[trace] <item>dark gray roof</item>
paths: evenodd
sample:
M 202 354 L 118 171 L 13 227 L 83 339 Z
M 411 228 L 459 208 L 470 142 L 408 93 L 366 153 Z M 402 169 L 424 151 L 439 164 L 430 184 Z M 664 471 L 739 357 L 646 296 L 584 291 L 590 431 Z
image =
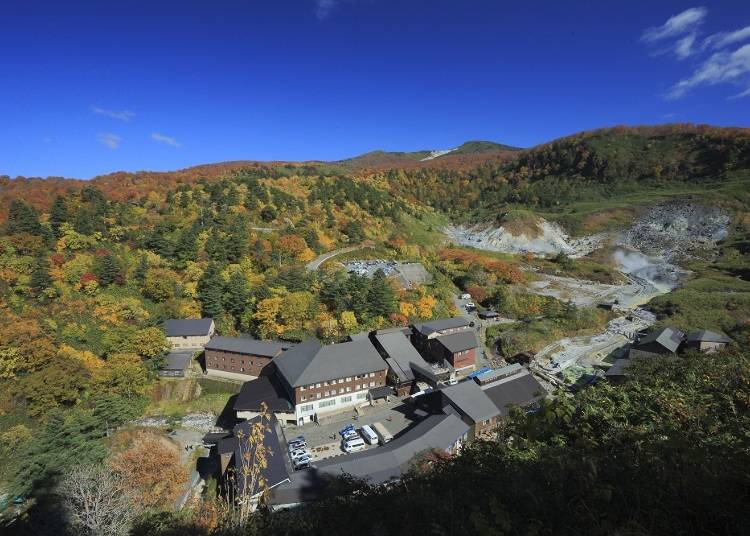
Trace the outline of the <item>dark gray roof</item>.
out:
M 449 351 L 454 354 L 461 351 L 477 348 L 479 345 L 476 335 L 473 330 L 464 330 L 451 334 L 439 336 L 436 340 Z
M 372 399 L 376 399 L 385 398 L 389 396 L 393 396 L 395 393 L 391 386 L 380 386 L 369 389 L 368 393 Z
M 454 385 L 445 387 L 440 390 L 442 396 L 446 399 L 457 409 L 463 414 L 468 416 L 475 423 L 484 421 L 497 416 L 501 413 L 498 408 L 478 384 L 473 381 L 463 381 Z
M 188 368 L 193 355 L 193 351 L 179 351 L 177 352 L 171 352 L 166 356 L 164 365 L 159 370 L 166 370 L 183 371 Z
M 201 319 L 170 319 L 165 322 L 165 329 L 167 337 L 194 336 L 208 336 L 214 319 L 208 318 L 203 318 Z
M 274 360 L 278 370 L 287 381 L 291 387 L 298 387 L 338 378 L 349 377 L 371 372 L 385 370 L 386 365 L 369 339 L 323 346 L 319 341 L 311 338 L 288 350 Z
M 452 329 L 469 326 L 471 321 L 465 317 L 456 317 L 445 319 L 436 320 L 420 324 L 414 325 L 415 329 L 424 335 L 427 336 L 435 332 L 440 332 L 448 329 Z
M 494 318 L 499 316 L 500 315 L 496 311 L 492 311 L 488 310 L 489 311 L 482 311 L 477 314 L 481 318 Z
M 605 373 L 605 377 L 619 377 L 627 375 L 627 369 L 632 365 L 633 361 L 632 359 L 616 359 L 613 363 Z
M 688 342 L 707 342 L 724 343 L 728 344 L 732 342 L 732 339 L 722 334 L 707 330 L 702 330 L 698 331 L 693 331 L 688 334 L 687 339 Z
M 205 350 L 215 350 L 243 354 L 270 357 L 274 357 L 283 351 L 293 346 L 292 343 L 277 341 L 262 341 L 247 337 L 234 337 L 218 336 L 212 338 L 205 346 Z
M 655 342 L 662 346 L 672 353 L 676 352 L 685 335 L 679 330 L 670 326 L 668 326 L 651 332 L 639 340 L 636 347 L 649 344 Z
M 289 483 L 283 484 L 272 492 L 271 504 L 291 504 L 316 498 L 327 484 L 330 478 L 347 474 L 376 485 L 400 478 L 410 465 L 415 456 L 422 452 L 432 450 L 446 450 L 453 446 L 456 441 L 467 434 L 469 427 L 455 415 L 445 415 L 441 414 L 428 417 L 399 437 L 382 446 L 359 453 L 337 457 L 321 462 L 312 468 L 295 473 Z
M 284 392 L 274 379 L 262 375 L 261 377 L 244 383 L 243 384 L 233 406 L 234 411 L 259 411 L 261 408 L 261 403 L 265 403 L 269 412 L 280 412 L 293 411 L 293 407 L 287 398 Z
M 281 447 L 278 437 L 278 423 L 273 414 L 267 421 L 268 425 L 263 436 L 263 441 L 266 451 L 266 467 L 260 472 L 266 481 L 266 488 L 269 489 L 289 480 L 289 475 L 284 458 L 285 453 Z M 235 467 L 235 478 L 241 492 L 246 482 L 237 466 L 238 462 L 247 451 L 246 440 L 241 444 L 236 435 L 241 431 L 245 438 L 249 436 L 252 426 L 260 422 L 261 416 L 246 421 L 242 421 L 233 428 L 233 437 L 219 440 L 217 447 L 219 454 L 232 452 L 232 463 Z
M 429 369 L 429 365 L 427 363 L 413 346 L 402 330 L 383 333 L 378 333 L 374 336 L 376 343 L 380 346 L 387 357 L 386 361 L 390 367 L 398 377 L 401 382 L 413 381 L 415 377 L 412 369 L 414 365 L 424 368 Z
M 352 341 L 356 341 L 365 339 L 369 338 L 369 332 L 363 331 L 365 332 L 361 332 L 349 335 L 349 340 Z
M 514 405 L 523 407 L 531 404 L 543 398 L 546 394 L 545 390 L 533 376 L 527 370 L 525 372 L 497 382 L 489 384 L 481 388 L 494 404 L 500 412 L 501 416 L 507 416 L 509 412 L 509 406 Z

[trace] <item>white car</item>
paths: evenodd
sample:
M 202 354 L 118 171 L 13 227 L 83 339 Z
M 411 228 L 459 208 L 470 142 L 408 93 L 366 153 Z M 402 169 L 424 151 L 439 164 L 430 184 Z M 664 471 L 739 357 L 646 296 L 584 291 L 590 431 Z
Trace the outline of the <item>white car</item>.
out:
M 472 298 L 470 294 L 469 293 L 465 293 L 460 296 L 460 299 L 464 300 L 468 300 Z
M 351 430 L 346 432 L 345 432 L 343 436 L 344 441 L 351 439 L 359 438 L 359 434 L 355 431 L 357 430 Z
M 472 302 L 470 302 L 464 305 L 468 309 L 475 309 L 476 307 L 476 305 Z
M 342 447 L 345 452 L 350 453 L 357 452 L 365 449 L 366 445 L 363 439 L 359 436 L 354 439 L 346 440 L 343 442 Z
M 303 450 L 297 450 L 299 451 L 294 451 L 290 453 L 290 458 L 291 456 L 292 460 L 297 460 L 305 457 L 309 457 L 309 453 L 307 451 Z

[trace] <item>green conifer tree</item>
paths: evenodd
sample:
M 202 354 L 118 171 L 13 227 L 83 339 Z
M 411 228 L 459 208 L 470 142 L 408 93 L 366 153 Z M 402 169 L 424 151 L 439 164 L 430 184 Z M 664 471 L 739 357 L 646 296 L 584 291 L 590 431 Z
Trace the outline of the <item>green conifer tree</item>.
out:
M 220 276 L 219 269 L 216 263 L 211 261 L 198 282 L 198 297 L 201 303 L 203 316 L 215 318 L 223 313 L 223 283 Z

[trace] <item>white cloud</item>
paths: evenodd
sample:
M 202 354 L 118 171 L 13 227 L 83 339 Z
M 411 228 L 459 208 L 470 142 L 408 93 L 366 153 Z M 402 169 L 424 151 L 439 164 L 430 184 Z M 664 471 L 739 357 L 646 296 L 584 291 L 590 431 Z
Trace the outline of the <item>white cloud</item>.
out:
M 731 32 L 720 32 L 712 35 L 706 38 L 703 43 L 703 48 L 711 48 L 715 50 L 724 48 L 732 44 L 750 39 L 750 26 L 745 27 Z
M 671 38 L 679 36 L 689 32 L 694 33 L 694 31 L 703 21 L 707 14 L 707 9 L 703 7 L 691 8 L 671 17 L 662 26 L 648 28 L 643 34 L 641 38 L 645 42 L 653 43 L 667 38 Z
M 692 55 L 694 51 L 693 46 L 697 37 L 695 33 L 693 33 L 679 40 L 675 44 L 674 51 L 678 58 L 679 59 L 684 59 Z
M 101 143 L 107 147 L 111 149 L 117 149 L 120 145 L 122 138 L 116 134 L 110 133 L 99 133 L 97 136 L 97 140 Z
M 724 51 L 714 53 L 696 69 L 690 77 L 681 80 L 675 84 L 664 97 L 671 100 L 680 98 L 693 89 L 699 86 L 711 86 L 724 83 L 746 83 L 750 78 L 750 43 L 732 52 Z M 735 97 L 745 96 L 742 92 Z
M 729 97 L 729 99 L 735 99 L 747 97 L 750 97 L 750 86 L 748 86 L 748 88 L 743 91 L 739 93 Z
M 156 141 L 174 147 L 178 148 L 182 146 L 182 144 L 172 137 L 167 136 L 159 133 L 152 133 L 151 138 Z
M 91 106 L 91 111 L 96 114 L 108 117 L 129 123 L 136 113 L 126 110 L 119 111 L 106 109 L 96 106 Z

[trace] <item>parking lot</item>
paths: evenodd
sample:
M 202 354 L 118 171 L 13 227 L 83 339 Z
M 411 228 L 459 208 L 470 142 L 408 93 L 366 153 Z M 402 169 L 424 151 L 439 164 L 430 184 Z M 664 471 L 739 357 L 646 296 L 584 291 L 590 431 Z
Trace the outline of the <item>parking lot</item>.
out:
M 432 276 L 424 267 L 420 262 L 404 262 L 381 259 L 374 260 L 359 260 L 343 262 L 341 263 L 348 273 L 371 278 L 378 270 L 382 270 L 385 275 L 394 278 L 401 288 L 410 288 L 425 284 L 432 283 Z
M 394 397 L 391 401 L 374 406 L 368 406 L 361 408 L 357 411 L 351 410 L 326 417 L 321 424 L 311 423 L 296 427 L 288 427 L 283 430 L 285 451 L 287 441 L 299 435 L 304 436 L 307 444 L 307 450 L 311 456 L 311 463 L 345 454 L 341 447 L 341 437 L 338 432 L 347 425 L 352 424 L 358 431 L 363 425 L 381 422 L 393 436 L 397 436 L 416 421 L 412 414 L 413 406 Z M 366 449 L 377 448 L 377 445 L 368 445 Z

